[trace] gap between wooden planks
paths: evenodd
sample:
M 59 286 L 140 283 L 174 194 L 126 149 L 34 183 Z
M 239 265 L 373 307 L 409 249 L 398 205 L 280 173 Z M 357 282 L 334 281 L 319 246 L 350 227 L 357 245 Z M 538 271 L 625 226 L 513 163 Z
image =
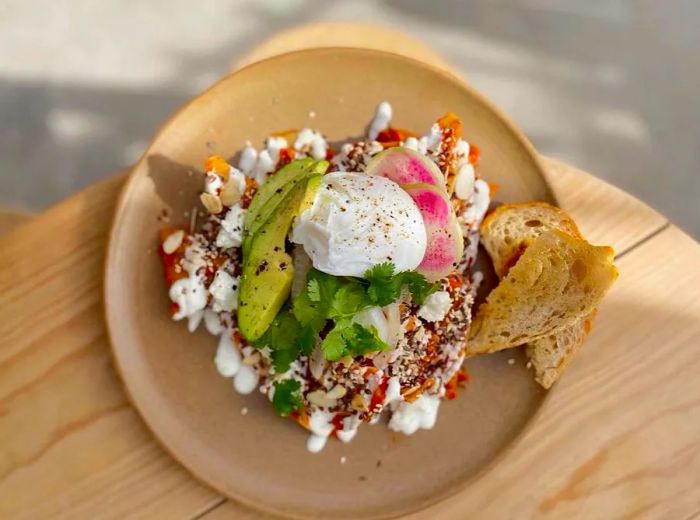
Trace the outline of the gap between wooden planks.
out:
M 223 500 L 217 493 L 195 481 L 156 444 L 129 403 L 111 366 L 102 315 L 100 293 L 105 239 L 122 176 L 91 187 L 0 239 L 0 405 L 0 517 L 119 518 L 129 516 L 200 517 L 208 512 L 220 515 L 233 508 L 239 516 L 258 514 L 227 502 L 217 511 Z M 593 243 L 611 243 L 620 251 L 648 238 L 666 225 L 665 219 L 634 199 L 596 179 L 548 162 L 552 184 L 567 209 L 574 215 Z M 591 357 L 607 327 L 615 327 L 615 306 L 610 303 L 602 310 L 600 323 L 581 359 L 576 361 L 556 393 L 566 395 L 567 386 L 578 387 L 590 378 L 588 365 L 596 366 L 598 355 Z M 639 277 L 634 268 L 627 268 L 624 257 L 621 264 L 623 274 L 613 295 L 619 293 Z M 459 500 L 475 494 L 471 491 L 440 506 L 440 511 L 462 513 Z M 697 246 L 682 236 L 668 251 L 697 250 Z M 556 394 L 539 419 L 545 422 L 558 413 Z M 632 349 L 621 330 L 612 352 Z M 651 248 L 668 233 L 679 233 L 671 228 L 642 246 Z M 571 411 L 557 423 L 557 428 L 572 427 Z M 553 486 L 570 476 L 562 469 L 560 477 L 547 480 Z M 593 410 L 602 404 L 597 399 L 585 404 Z

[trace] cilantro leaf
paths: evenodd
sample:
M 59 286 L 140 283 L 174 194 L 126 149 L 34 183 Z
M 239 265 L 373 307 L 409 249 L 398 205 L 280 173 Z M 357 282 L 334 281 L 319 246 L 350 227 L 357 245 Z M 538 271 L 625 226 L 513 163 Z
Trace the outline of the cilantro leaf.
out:
M 298 338 L 299 344 L 299 349 L 301 353 L 306 355 L 310 355 L 315 345 L 320 329 L 317 329 L 311 325 L 301 326 L 300 333 Z
M 342 327 L 337 326 L 328 333 L 321 343 L 321 349 L 326 360 L 336 361 L 346 356 L 347 354 L 347 345 L 343 334 Z
M 370 283 L 366 293 L 375 305 L 383 307 L 395 301 L 400 297 L 402 288 L 407 285 L 414 302 L 419 305 L 423 303 L 425 298 L 437 290 L 439 286 L 438 284 L 430 284 L 423 275 L 415 271 L 406 271 L 395 274 L 395 267 L 391 262 L 387 262 L 374 266 L 365 273 L 364 278 Z
M 303 343 L 302 325 L 295 318 L 288 308 L 283 308 L 277 315 L 270 326 L 265 333 L 255 344 L 257 347 L 269 346 L 274 368 L 277 373 L 282 373 L 286 372 L 291 364 L 298 356 L 302 348 L 307 346 Z
M 413 302 L 419 305 L 423 303 L 428 296 L 438 290 L 440 286 L 439 283 L 429 283 L 423 275 L 415 271 L 407 271 L 399 274 L 400 282 L 400 286 L 407 286 L 411 294 Z
M 394 276 L 395 266 L 391 262 L 386 262 L 374 266 L 365 273 L 364 277 L 369 283 L 367 294 L 374 304 L 382 307 L 388 305 L 400 297 L 401 286 Z
M 321 343 L 321 348 L 325 358 L 332 361 L 336 361 L 348 355 L 354 357 L 377 351 L 384 351 L 390 348 L 379 336 L 375 327 L 366 328 L 358 323 L 355 323 L 348 320 L 341 320 L 328 334 Z
M 299 353 L 299 349 L 275 349 L 270 351 L 274 369 L 276 373 L 281 374 L 285 373 L 290 367 L 292 362 L 294 362 L 297 358 Z
M 347 344 L 351 355 L 355 356 L 363 355 L 372 352 L 389 350 L 390 346 L 379 337 L 376 327 L 372 326 L 368 328 L 357 323 L 353 323 L 350 327 L 344 329 L 343 334 Z
M 372 302 L 368 296 L 365 288 L 359 280 L 349 279 L 336 291 L 328 313 L 329 317 L 337 320 L 339 318 L 350 317 L 363 309 L 372 305 Z
M 278 414 L 283 417 L 289 416 L 294 411 L 299 411 L 302 407 L 302 399 L 300 390 L 301 386 L 300 382 L 295 379 L 287 379 L 283 381 L 278 381 L 274 383 L 274 392 L 272 402 L 273 407 Z
M 307 292 L 309 300 L 313 302 L 320 302 L 321 296 L 319 282 L 317 279 L 310 279 L 307 284 Z

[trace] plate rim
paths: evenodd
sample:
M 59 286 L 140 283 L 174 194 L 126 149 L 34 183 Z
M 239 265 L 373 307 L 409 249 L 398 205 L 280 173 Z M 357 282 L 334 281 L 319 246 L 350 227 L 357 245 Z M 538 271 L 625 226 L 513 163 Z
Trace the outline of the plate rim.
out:
M 195 479 L 226 499 L 239 503 L 252 510 L 285 518 L 306 519 L 315 517 L 290 511 L 283 511 L 268 504 L 223 490 L 206 474 L 201 473 L 184 462 L 161 436 L 142 408 L 139 398 L 133 394 L 130 387 L 128 371 L 123 364 L 119 350 L 115 346 L 112 320 L 115 309 L 111 308 L 108 294 L 115 281 L 110 274 L 110 268 L 115 256 L 120 226 L 127 208 L 131 193 L 142 175 L 142 169 L 156 143 L 160 140 L 182 113 L 211 94 L 214 90 L 234 76 L 267 63 L 285 60 L 293 56 L 304 55 L 343 54 L 366 55 L 369 59 L 383 57 L 406 63 L 434 74 L 464 90 L 490 111 L 503 124 L 524 149 L 538 171 L 548 198 L 558 207 L 558 200 L 546 175 L 546 170 L 538 152 L 528 138 L 502 109 L 463 79 L 450 71 L 398 53 L 367 48 L 343 46 L 332 46 L 296 50 L 269 57 L 249 64 L 229 72 L 205 89 L 184 101 L 157 129 L 150 138 L 147 147 L 128 172 L 117 198 L 110 222 L 102 271 L 102 312 L 107 333 L 112 363 L 128 400 L 157 444 Z M 389 519 L 426 510 L 464 491 L 473 482 L 481 478 L 490 471 L 516 446 L 540 416 L 552 393 L 550 389 L 543 396 L 540 404 L 524 425 L 500 451 L 471 476 L 458 480 L 416 505 L 394 511 L 361 515 L 367 519 Z M 346 515 L 334 515 L 340 518 L 359 518 L 356 514 Z

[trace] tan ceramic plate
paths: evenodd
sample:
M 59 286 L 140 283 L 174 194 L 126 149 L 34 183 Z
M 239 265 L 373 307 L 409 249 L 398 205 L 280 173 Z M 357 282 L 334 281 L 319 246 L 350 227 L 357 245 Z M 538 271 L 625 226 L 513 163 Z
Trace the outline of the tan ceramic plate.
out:
M 443 403 L 437 427 L 409 437 L 393 433 L 381 425 L 363 427 L 352 444 L 330 443 L 322 453 L 314 455 L 305 451 L 307 433 L 290 421 L 279 419 L 261 395 L 238 396 L 229 380 L 218 376 L 212 363 L 217 341 L 202 329 L 191 336 L 183 323 L 171 322 L 162 270 L 156 252 L 161 213 L 168 208 L 172 224 L 189 221 L 183 214 L 197 204 L 203 159 L 213 152 L 229 156 L 248 140 L 259 144 L 270 131 L 314 125 L 333 140 L 359 135 L 379 101 L 388 100 L 394 105 L 395 125 L 421 132 L 446 111 L 455 111 L 464 122 L 464 135 L 482 149 L 482 175 L 501 186 L 500 201 L 552 200 L 532 147 L 504 116 L 457 78 L 410 59 L 369 50 L 323 49 L 288 54 L 257 63 L 234 73 L 188 104 L 164 125 L 126 183 L 115 217 L 108 251 L 105 288 L 106 313 L 116 361 L 130 396 L 149 427 L 167 450 L 197 477 L 232 498 L 257 508 L 286 515 L 365 518 L 393 516 L 421 508 L 460 490 L 516 438 L 539 407 L 544 396 L 526 371 L 519 352 L 473 358 L 465 363 L 473 379 L 457 400 Z M 519 362 L 511 366 L 506 361 L 515 356 Z

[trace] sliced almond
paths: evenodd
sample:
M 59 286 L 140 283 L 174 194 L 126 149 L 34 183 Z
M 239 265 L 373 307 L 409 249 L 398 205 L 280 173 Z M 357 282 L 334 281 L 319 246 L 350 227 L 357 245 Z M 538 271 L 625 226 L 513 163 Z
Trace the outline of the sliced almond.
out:
M 347 391 L 347 389 L 343 386 L 338 384 L 326 394 L 326 397 L 330 399 L 337 399 L 341 398 L 346 395 Z
M 172 254 L 181 246 L 184 239 L 185 233 L 183 230 L 178 230 L 167 236 L 167 238 L 163 241 L 162 248 L 165 254 Z
M 214 195 L 207 193 L 202 193 L 200 196 L 200 200 L 209 213 L 214 214 L 218 214 L 223 210 L 223 206 L 222 202 L 220 198 Z
M 248 356 L 247 356 L 243 359 L 243 363 L 250 366 L 254 365 L 260 361 L 260 355 L 258 352 L 254 352 L 254 353 Z
M 475 171 L 473 166 L 469 163 L 464 163 L 459 169 L 456 176 L 454 189 L 457 197 L 462 200 L 470 200 L 474 193 L 475 179 Z
M 310 358 L 309 365 L 310 371 L 313 377 L 318 381 L 320 381 L 324 371 L 326 365 L 326 361 L 320 348 L 319 347 L 315 347 Z
M 240 201 L 243 194 L 239 189 L 238 183 L 234 178 L 229 178 L 228 183 L 227 181 L 220 193 L 220 200 L 224 206 L 231 206 L 236 203 Z
M 328 394 L 322 390 L 316 390 L 306 395 L 308 401 L 311 403 L 321 407 L 333 407 L 336 403 L 336 399 L 328 399 Z

